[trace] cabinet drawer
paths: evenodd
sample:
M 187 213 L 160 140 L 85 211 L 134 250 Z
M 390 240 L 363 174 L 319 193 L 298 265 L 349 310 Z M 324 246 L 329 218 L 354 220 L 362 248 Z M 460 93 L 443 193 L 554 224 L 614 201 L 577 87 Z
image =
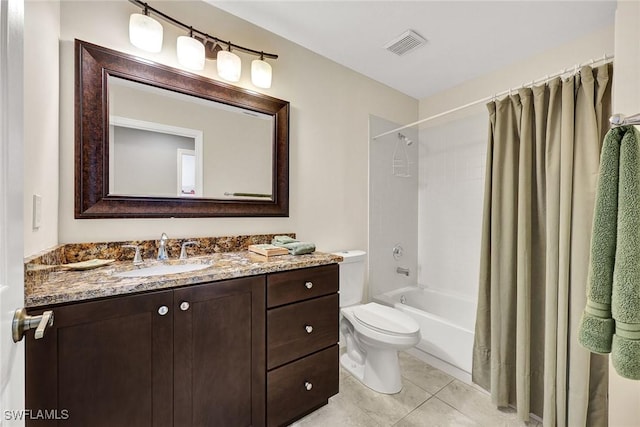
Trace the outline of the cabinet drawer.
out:
M 267 365 L 269 370 L 283 364 L 337 343 L 338 339 L 339 299 L 338 294 L 333 294 L 315 299 L 273 309 L 267 311 Z
M 327 402 L 328 398 L 338 393 L 339 389 L 339 351 L 338 344 L 324 350 L 274 370 L 267 374 L 267 426 L 279 426 L 298 418 Z
M 339 284 L 339 268 L 337 264 L 307 268 L 278 273 L 271 274 L 267 276 L 267 307 L 269 308 L 330 294 L 338 292 Z

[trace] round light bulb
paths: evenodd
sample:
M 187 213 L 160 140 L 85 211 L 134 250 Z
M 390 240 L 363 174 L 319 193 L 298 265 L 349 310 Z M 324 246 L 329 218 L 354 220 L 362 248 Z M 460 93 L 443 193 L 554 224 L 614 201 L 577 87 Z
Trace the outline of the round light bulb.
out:
M 241 70 L 241 61 L 240 57 L 229 51 L 220 50 L 217 55 L 217 68 L 218 74 L 222 79 L 233 82 L 236 82 L 240 80 Z
M 187 36 L 181 36 L 177 38 L 177 52 L 178 62 L 186 68 L 194 70 L 200 70 L 204 69 L 205 61 L 205 48 L 202 43 L 194 38 Z
M 135 46 L 146 51 L 156 53 L 161 51 L 163 38 L 163 27 L 159 22 L 147 15 L 135 13 L 130 16 L 129 31 L 130 42 Z
M 251 76 L 252 82 L 256 87 L 263 88 L 270 88 L 272 79 L 272 68 L 270 64 L 265 61 L 260 59 L 252 60 L 251 67 Z

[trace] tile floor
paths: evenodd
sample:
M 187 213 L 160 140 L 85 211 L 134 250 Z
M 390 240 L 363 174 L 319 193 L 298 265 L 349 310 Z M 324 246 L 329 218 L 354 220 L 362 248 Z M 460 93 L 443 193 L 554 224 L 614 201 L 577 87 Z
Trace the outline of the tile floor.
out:
M 495 409 L 490 402 L 489 396 L 408 354 L 400 352 L 401 371 L 403 376 L 403 391 L 394 395 L 386 395 L 373 392 L 345 371 L 341 369 L 340 384 L 340 393 L 329 400 L 329 404 L 303 418 L 291 426 L 297 427 L 438 427 L 476 426 L 485 427 L 541 427 L 540 423 L 533 421 L 527 424 L 519 421 L 514 411 L 503 411 Z

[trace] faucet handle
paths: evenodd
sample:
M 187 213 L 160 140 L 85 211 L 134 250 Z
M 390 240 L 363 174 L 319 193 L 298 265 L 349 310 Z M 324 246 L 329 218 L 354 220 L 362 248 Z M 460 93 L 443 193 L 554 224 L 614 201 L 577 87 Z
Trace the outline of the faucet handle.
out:
M 135 265 L 143 263 L 142 257 L 141 256 L 140 249 L 139 245 L 127 244 L 126 245 L 122 245 L 123 248 L 133 248 L 135 249 L 135 253 L 133 261 L 134 266 Z
M 189 246 L 198 246 L 198 243 L 195 241 L 186 241 L 188 242 L 183 242 L 181 247 L 181 251 L 179 259 L 183 260 L 186 259 L 187 259 L 187 254 L 186 247 Z

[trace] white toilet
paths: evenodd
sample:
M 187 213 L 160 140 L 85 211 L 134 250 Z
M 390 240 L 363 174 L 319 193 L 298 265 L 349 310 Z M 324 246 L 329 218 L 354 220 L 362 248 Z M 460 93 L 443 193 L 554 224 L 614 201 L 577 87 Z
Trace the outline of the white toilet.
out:
M 340 330 L 346 342 L 346 352 L 340 357 L 341 365 L 355 377 L 368 387 L 381 393 L 392 394 L 400 392 L 402 388 L 400 369 L 397 354 L 398 350 L 408 349 L 416 345 L 420 339 L 420 332 L 418 323 L 406 314 L 394 308 L 375 303 L 361 304 L 363 294 L 365 273 L 365 251 L 352 250 L 335 253 L 345 259 L 340 265 L 340 301 L 341 313 Z

